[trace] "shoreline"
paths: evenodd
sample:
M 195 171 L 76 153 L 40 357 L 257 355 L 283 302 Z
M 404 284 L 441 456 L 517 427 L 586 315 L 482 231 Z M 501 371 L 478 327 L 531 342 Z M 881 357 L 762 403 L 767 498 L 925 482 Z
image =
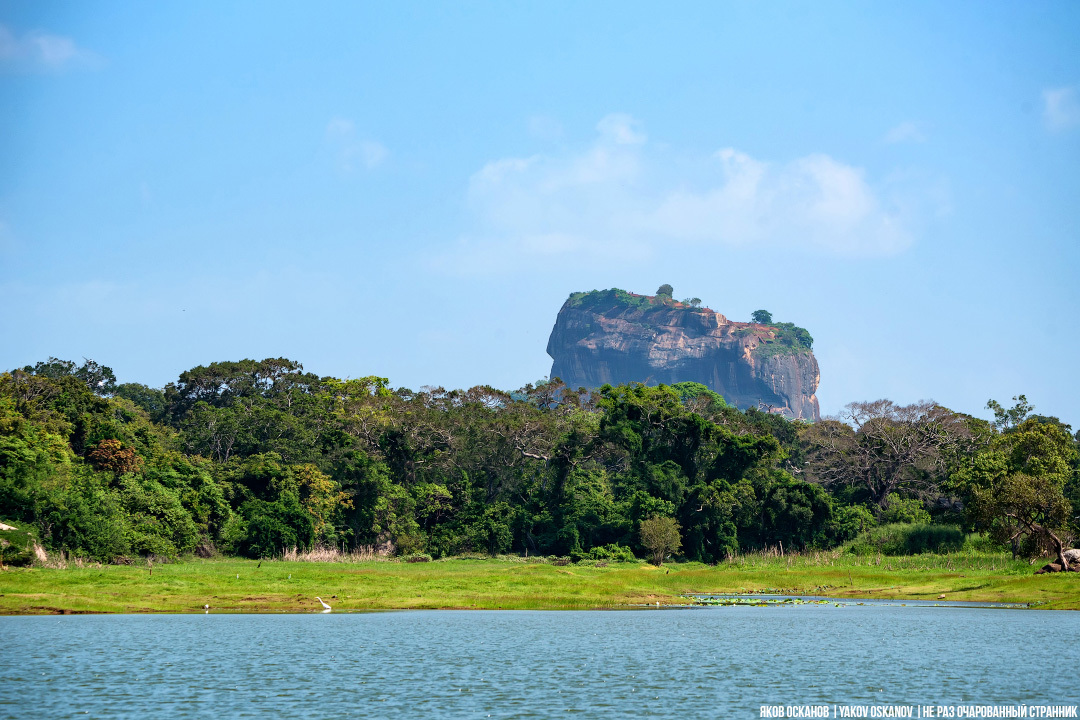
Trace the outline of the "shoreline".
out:
M 452 559 L 423 563 L 381 561 L 323 563 L 226 559 L 192 560 L 145 566 L 124 565 L 51 568 L 10 568 L 0 574 L 0 615 L 146 613 L 196 613 L 209 604 L 212 612 L 305 612 L 322 609 L 315 597 L 320 596 L 338 611 L 430 609 L 601 609 L 690 606 L 694 596 L 800 596 L 840 601 L 902 601 L 1004 603 L 1039 609 L 1080 609 L 1080 573 L 1035 575 L 1027 563 L 986 556 L 909 556 L 900 558 L 816 557 L 794 558 L 756 557 L 713 566 L 696 563 L 674 563 L 658 567 L 640 563 L 558 565 L 509 559 Z
M 197 609 L 189 611 L 104 612 L 38 607 L 43 612 L 25 613 L 0 613 L 0 617 L 23 617 L 65 615 L 188 615 L 212 614 L 220 616 L 241 615 L 307 615 L 335 613 L 341 615 L 412 612 L 581 612 L 702 610 L 710 608 L 731 607 L 796 607 L 800 606 L 871 607 L 906 607 L 914 609 L 940 608 L 945 609 L 1019 610 L 1045 609 L 1032 604 L 983 601 L 935 601 L 899 598 L 886 600 L 872 598 L 817 596 L 788 596 L 759 594 L 727 595 L 733 602 L 697 602 L 653 605 L 645 604 L 580 608 L 504 608 L 458 607 L 414 607 L 365 609 L 303 610 L 282 609 L 257 611 L 220 609 L 212 612 Z M 1069 612 L 1068 608 L 1056 611 Z

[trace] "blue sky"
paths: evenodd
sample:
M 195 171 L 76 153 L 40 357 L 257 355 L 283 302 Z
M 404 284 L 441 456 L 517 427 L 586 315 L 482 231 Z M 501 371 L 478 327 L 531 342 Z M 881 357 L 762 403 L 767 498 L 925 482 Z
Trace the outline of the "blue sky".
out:
M 572 291 L 612 287 L 651 293 L 663 282 L 738 321 L 760 307 L 811 330 L 822 374 L 819 398 L 826 415 L 855 400 L 930 400 L 983 417 L 985 401 L 1026 393 L 1038 410 L 1079 426 L 1080 114 L 1080 3 L 1004 3 L 647 3 L 276 3 L 0 2 L 0 367 L 11 368 L 46 358 L 92 358 L 114 368 L 120 380 L 162 386 L 187 368 L 217 360 L 287 356 L 320 375 L 389 377 L 393 386 L 517 387 L 548 374 L 547 338 L 562 300 Z

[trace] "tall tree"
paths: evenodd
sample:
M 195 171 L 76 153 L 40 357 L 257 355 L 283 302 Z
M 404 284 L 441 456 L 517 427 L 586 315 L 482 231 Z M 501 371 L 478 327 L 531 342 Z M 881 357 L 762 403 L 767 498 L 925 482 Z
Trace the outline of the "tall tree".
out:
M 1024 394 L 1012 398 L 1014 404 L 1012 408 L 1005 408 L 998 402 L 992 399 L 987 402 L 986 408 L 992 410 L 995 416 L 993 424 L 1000 432 L 1006 432 L 1016 427 L 1026 420 L 1035 408 L 1027 400 Z
M 946 478 L 955 453 L 970 436 L 970 431 L 962 417 L 929 400 L 901 407 L 886 399 L 872 402 L 849 403 L 841 413 L 841 420 L 825 420 L 804 429 L 803 436 L 807 457 L 804 467 L 806 477 L 827 487 L 852 486 L 862 489 L 869 501 L 882 510 L 887 506 L 890 494 L 895 493 L 928 499 L 937 492 Z
M 78 366 L 72 361 L 50 357 L 47 361 L 39 362 L 32 366 L 23 367 L 23 372 L 47 378 L 56 379 L 67 377 L 73 377 L 83 382 L 93 392 L 99 395 L 106 396 L 112 395 L 116 388 L 116 376 L 110 367 L 104 366 L 91 359 L 84 358 L 84 365 Z
M 1049 553 L 1056 555 L 1063 569 L 1070 569 L 1064 554 L 1072 513 L 1072 505 L 1065 495 L 1065 488 L 1076 472 L 1077 450 L 1068 433 L 1058 425 L 1029 419 L 1005 433 L 998 435 L 965 466 L 961 467 L 955 475 L 954 482 L 967 498 L 966 511 L 975 528 L 1012 548 L 1014 555 L 1033 557 Z

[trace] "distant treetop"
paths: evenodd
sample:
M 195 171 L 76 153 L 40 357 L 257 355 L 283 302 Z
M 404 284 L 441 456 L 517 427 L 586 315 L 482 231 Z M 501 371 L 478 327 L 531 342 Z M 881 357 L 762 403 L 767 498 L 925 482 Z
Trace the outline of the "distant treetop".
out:
M 84 364 L 78 367 L 75 362 L 68 360 L 62 360 L 51 356 L 47 361 L 25 366 L 21 371 L 28 374 L 55 379 L 66 377 L 73 377 L 85 383 L 90 390 L 99 395 L 107 396 L 113 394 L 117 386 L 115 374 L 110 367 L 104 366 L 91 359 L 84 358 Z
M 775 322 L 770 312 L 761 308 L 753 312 L 751 316 L 751 324 L 764 325 L 771 327 L 773 337 L 765 341 L 759 348 L 758 352 L 768 355 L 773 354 L 794 352 L 812 349 L 813 338 L 806 329 L 789 322 Z
M 700 307 L 701 300 L 697 298 L 690 299 L 680 302 L 673 299 L 670 294 L 659 293 L 654 296 L 643 295 L 629 292 L 618 288 L 613 288 L 605 290 L 594 290 L 587 292 L 576 292 L 569 295 L 568 302 L 571 307 L 585 307 L 599 309 L 619 306 L 644 310 L 677 309 L 681 307 L 688 311 L 704 311 L 709 309 Z M 661 286 L 660 290 L 670 289 L 670 285 Z
M 618 288 L 571 293 L 567 301 L 568 307 L 588 309 L 601 313 L 616 308 L 626 308 L 645 312 L 677 309 L 697 313 L 714 311 L 706 307 L 700 307 L 700 298 L 691 298 L 678 303 L 662 291 L 671 291 L 671 285 L 661 285 L 656 296 L 641 295 Z M 807 330 L 788 322 L 775 322 L 770 312 L 758 309 L 752 316 L 752 323 L 767 326 L 767 336 L 754 352 L 765 355 L 798 353 L 812 349 L 813 339 Z M 749 328 L 745 324 L 735 332 L 762 334 L 762 328 Z
M 657 289 L 656 294 L 658 296 L 663 295 L 669 297 L 673 296 L 673 287 L 669 284 L 663 284 Z

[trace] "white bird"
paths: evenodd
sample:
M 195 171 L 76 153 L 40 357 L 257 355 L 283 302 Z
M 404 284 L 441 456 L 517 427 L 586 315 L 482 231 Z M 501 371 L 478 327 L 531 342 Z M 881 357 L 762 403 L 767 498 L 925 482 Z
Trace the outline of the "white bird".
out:
M 316 601 L 317 599 L 322 605 L 324 609 L 323 613 L 324 612 L 330 612 L 331 610 L 331 606 L 324 602 L 320 597 L 316 597 Z
M 208 604 L 204 604 L 204 610 L 207 615 L 208 613 L 209 606 Z

